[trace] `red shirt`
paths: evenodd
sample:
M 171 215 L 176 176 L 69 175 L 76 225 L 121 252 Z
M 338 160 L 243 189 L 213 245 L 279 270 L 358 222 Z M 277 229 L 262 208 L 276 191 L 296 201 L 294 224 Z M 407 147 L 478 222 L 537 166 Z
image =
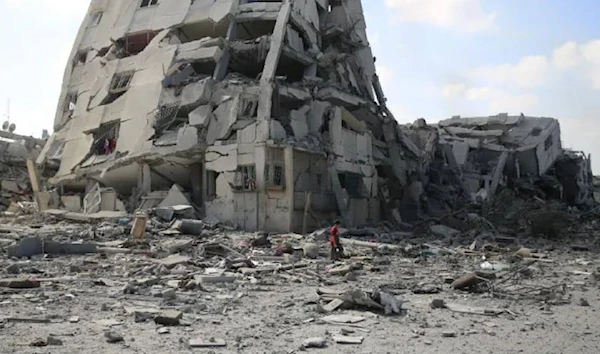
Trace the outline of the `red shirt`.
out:
M 335 246 L 337 244 L 336 239 L 339 233 L 339 226 L 337 225 L 333 225 L 330 231 L 330 236 L 329 241 L 331 246 Z

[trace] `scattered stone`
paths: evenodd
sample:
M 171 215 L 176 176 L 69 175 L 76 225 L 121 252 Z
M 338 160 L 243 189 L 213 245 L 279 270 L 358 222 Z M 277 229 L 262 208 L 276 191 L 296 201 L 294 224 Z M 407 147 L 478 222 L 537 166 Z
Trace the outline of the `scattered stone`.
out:
M 170 333 L 170 329 L 166 327 L 160 327 L 157 331 L 158 334 L 166 334 Z
M 46 341 L 47 345 L 52 346 L 59 346 L 63 345 L 63 344 L 62 340 L 51 335 L 49 335 Z
M 73 317 L 69 317 L 68 320 L 69 323 L 78 323 L 80 319 L 78 316 L 71 316 Z
M 208 341 L 201 339 L 190 339 L 188 342 L 188 346 L 191 348 L 205 348 L 224 347 L 227 345 L 224 339 L 210 338 Z
M 48 345 L 47 341 L 44 339 L 40 338 L 36 338 L 33 342 L 30 343 L 30 346 L 35 347 L 44 347 Z
M 321 337 L 315 337 L 313 338 L 309 338 L 303 341 L 302 346 L 302 348 L 325 348 L 327 344 L 327 340 Z
M 434 343 L 430 340 L 427 339 L 422 342 L 426 345 L 431 345 Z
M 517 255 L 522 257 L 525 258 L 531 258 L 532 256 L 532 252 L 530 249 L 526 248 L 520 248 L 516 253 Z
M 439 309 L 446 308 L 446 305 L 444 300 L 442 299 L 435 299 L 431 301 L 430 307 L 434 309 Z
M 166 301 L 173 300 L 176 298 L 176 293 L 175 289 L 171 289 L 173 288 L 169 289 L 168 289 L 162 292 L 162 295 L 163 299 L 168 300 Z
M 179 325 L 183 315 L 181 312 L 174 310 L 166 310 L 162 312 L 154 319 L 155 323 L 160 325 L 167 326 L 175 326 Z
M 156 313 L 141 311 L 135 311 L 134 314 L 134 322 L 136 323 L 140 323 L 145 322 L 151 319 L 154 319 L 156 315 Z
M 358 280 L 358 276 L 357 272 L 353 271 L 351 271 L 345 275 L 345 280 L 348 281 L 356 281 Z
M 580 300 L 580 305 L 584 307 L 589 307 L 590 305 L 589 303 L 586 299 L 582 298 Z
M 317 244 L 313 243 L 305 243 L 303 247 L 304 256 L 307 258 L 314 259 L 318 258 L 319 254 L 319 247 Z
M 452 338 L 457 336 L 456 332 L 452 331 L 446 331 L 442 332 L 442 337 L 447 338 Z
M 583 245 L 573 245 L 572 248 L 573 251 L 577 251 L 582 252 L 588 251 L 591 249 L 587 246 Z
M 108 343 L 116 343 L 124 341 L 124 338 L 122 334 L 115 331 L 109 330 L 104 333 L 104 335 Z
M 21 272 L 20 265 L 16 263 L 11 265 L 6 268 L 7 273 L 12 274 L 18 274 Z

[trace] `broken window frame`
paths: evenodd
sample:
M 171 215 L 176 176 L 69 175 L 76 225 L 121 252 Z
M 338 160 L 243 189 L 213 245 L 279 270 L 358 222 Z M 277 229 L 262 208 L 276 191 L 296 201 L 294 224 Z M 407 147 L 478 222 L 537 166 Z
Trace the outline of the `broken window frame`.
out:
M 52 160 L 59 160 L 63 157 L 62 156 L 64 150 L 65 142 L 57 139 L 58 140 L 54 140 L 47 152 L 46 157 L 47 159 Z
M 139 9 L 140 8 L 146 8 L 150 7 L 159 5 L 158 0 L 142 0 L 140 3 Z
M 116 144 L 118 140 L 119 136 L 120 128 L 120 120 L 113 121 L 101 124 L 96 130 L 90 131 L 93 137 L 93 141 L 91 149 L 92 156 L 110 156 L 116 152 Z M 108 154 L 105 153 L 101 154 L 95 153 L 98 151 L 94 151 L 97 147 L 98 141 L 102 140 L 105 139 L 115 139 L 115 144 L 114 149 Z
M 98 11 L 92 14 L 91 13 L 90 27 L 95 27 L 99 25 L 102 19 L 103 15 L 103 11 Z
M 111 81 L 109 89 L 109 93 L 113 94 L 117 94 L 125 92 L 129 89 L 132 80 L 134 75 L 135 71 L 126 71 L 119 73 L 115 73 Z
M 157 31 L 141 31 L 134 33 L 128 33 L 124 38 L 124 49 L 127 56 L 133 56 L 138 54 L 145 50 L 145 49 L 158 33 Z
M 74 111 L 77 103 L 78 93 L 77 91 L 71 91 L 73 92 L 68 92 L 65 96 L 64 102 L 63 105 L 63 113 L 68 113 L 70 117 Z M 71 104 L 73 104 L 73 108 L 71 111 Z
M 268 190 L 284 190 L 286 186 L 285 173 L 285 167 L 283 163 L 274 162 L 276 163 L 265 164 L 265 185 Z
M 236 170 L 234 179 L 234 183 L 233 187 L 235 192 L 252 192 L 256 190 L 256 164 L 250 164 L 248 165 L 239 165 Z

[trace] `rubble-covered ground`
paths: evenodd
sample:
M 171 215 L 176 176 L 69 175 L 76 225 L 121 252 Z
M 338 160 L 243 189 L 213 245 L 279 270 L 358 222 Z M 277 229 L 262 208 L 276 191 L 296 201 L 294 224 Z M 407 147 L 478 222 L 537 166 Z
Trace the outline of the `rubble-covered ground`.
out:
M 275 235 L 241 233 L 222 225 L 206 225 L 194 235 L 183 235 L 176 225 L 163 225 L 152 219 L 142 240 L 129 237 L 133 219 L 126 218 L 98 223 L 72 223 L 49 216 L 31 215 L 0 219 L 0 353 L 164 353 L 187 352 L 226 353 L 291 353 L 305 351 L 338 353 L 599 353 L 600 340 L 595 312 L 600 303 L 595 216 L 567 211 L 553 211 L 569 220 L 553 229 L 552 239 L 523 228 L 535 226 L 522 212 L 516 216 L 504 210 L 506 223 L 497 227 L 476 214 L 455 212 L 447 218 L 424 223 L 411 231 L 393 232 L 384 229 L 350 230 L 342 240 L 347 258 L 333 265 L 327 258 L 329 252 L 326 233 Z M 495 210 L 486 210 L 491 219 Z

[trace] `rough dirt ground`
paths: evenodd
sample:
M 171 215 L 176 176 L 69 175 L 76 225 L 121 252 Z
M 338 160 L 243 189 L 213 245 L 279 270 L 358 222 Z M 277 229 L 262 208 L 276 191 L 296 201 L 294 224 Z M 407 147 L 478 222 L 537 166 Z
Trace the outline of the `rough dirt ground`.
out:
M 312 261 L 309 268 L 284 272 L 284 276 L 276 274 L 264 274 L 255 278 L 240 275 L 234 283 L 204 285 L 204 290 L 177 290 L 177 299 L 169 301 L 149 295 L 125 295 L 122 289 L 127 284 L 152 275 L 143 272 L 154 260 L 144 255 L 133 254 L 39 257 L 28 260 L 9 260 L 4 252 L 0 252 L 1 277 L 15 277 L 6 271 L 7 267 L 19 263 L 23 277 L 33 270 L 38 278 L 62 278 L 57 281 L 43 282 L 41 288 L 21 290 L 0 287 L 0 353 L 120 353 L 290 353 L 308 351 L 327 353 L 529 353 L 533 354 L 600 353 L 597 309 L 600 305 L 600 294 L 594 271 L 597 267 L 597 254 L 559 249 L 546 253 L 551 262 L 536 262 L 530 268 L 529 276 L 520 279 L 520 285 L 531 285 L 534 290 L 543 286 L 553 290 L 546 292 L 532 291 L 535 296 L 506 299 L 492 298 L 488 292 L 476 294 L 452 289 L 444 281 L 478 269 L 482 255 L 451 255 L 412 259 L 400 254 L 377 256 L 373 262 L 366 261 L 355 282 L 340 276 L 331 276 L 326 273 L 327 260 Z M 367 311 L 337 310 L 332 314 L 351 314 L 366 317 L 354 327 L 324 324 L 318 320 L 326 315 L 318 312 L 316 289 L 321 286 L 337 289 L 370 288 L 382 285 L 405 301 L 405 313 L 400 316 L 388 316 Z M 152 320 L 135 324 L 133 315 L 124 310 L 130 306 L 179 309 L 184 313 L 184 325 L 169 328 L 170 333 L 158 334 L 159 327 Z M 456 313 L 446 309 L 431 309 L 430 304 L 433 299 L 442 299 L 448 303 L 489 308 L 503 308 L 510 311 L 496 316 Z M 179 278 L 203 268 L 198 259 L 160 276 L 155 290 L 166 290 L 166 280 Z M 222 338 L 228 345 L 222 348 L 189 349 L 186 342 L 193 338 Z M 351 336 L 364 336 L 364 343 L 356 345 L 336 344 L 331 337 L 344 330 Z M 124 343 L 107 343 L 104 334 L 110 327 L 100 320 L 114 320 L 113 330 L 124 335 Z M 325 349 L 300 349 L 302 342 L 309 337 L 323 337 L 328 341 Z M 60 346 L 31 347 L 30 342 L 53 335 L 62 341 Z M 1 320 L 10 317 L 51 319 L 50 323 L 17 323 Z M 114 280 L 112 286 L 94 285 L 98 277 Z M 414 294 L 420 289 L 429 289 L 439 287 L 441 292 L 433 294 Z M 487 256 L 506 260 L 510 255 L 491 252 Z M 348 248 L 348 253 L 370 254 L 366 249 Z M 78 323 L 68 322 L 72 316 L 79 316 Z M 454 332 L 455 337 L 443 337 L 446 331 Z M 326 244 L 321 244 L 321 254 L 327 254 Z M 591 306 L 581 306 L 581 299 L 585 299 Z M 310 270 L 320 275 L 321 279 L 311 275 Z M 564 293 L 557 294 L 554 289 L 564 289 Z M 163 241 L 155 237 L 152 242 Z

